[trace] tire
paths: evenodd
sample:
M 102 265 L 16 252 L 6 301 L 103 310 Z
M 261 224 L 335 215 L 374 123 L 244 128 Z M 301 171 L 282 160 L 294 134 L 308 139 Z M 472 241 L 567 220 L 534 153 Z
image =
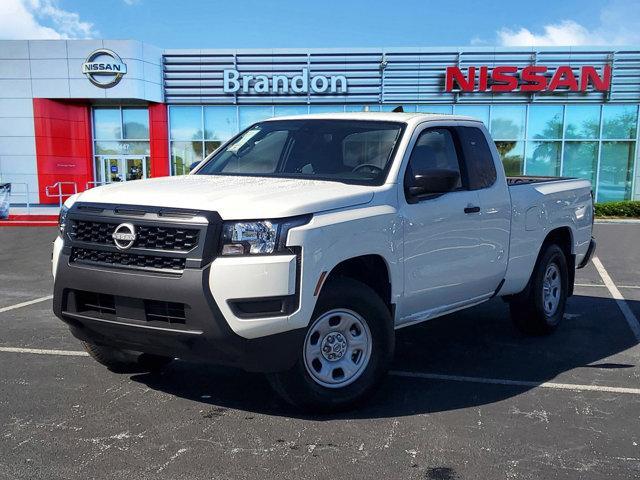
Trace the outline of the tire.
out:
M 566 257 L 562 249 L 557 244 L 550 244 L 545 247 L 538 260 L 526 290 L 509 301 L 511 319 L 516 327 L 525 334 L 534 335 L 543 335 L 552 333 L 559 326 L 564 314 L 568 290 L 568 270 Z
M 159 371 L 171 362 L 174 358 L 126 350 L 122 350 L 110 347 L 83 342 L 84 348 L 91 357 L 114 373 L 137 373 Z
M 315 308 L 303 345 L 299 345 L 299 357 L 295 365 L 289 371 L 267 375 L 272 387 L 285 401 L 303 410 L 315 412 L 328 412 L 348 409 L 368 398 L 380 383 L 388 370 L 394 353 L 395 337 L 392 318 L 388 308 L 379 296 L 368 286 L 351 278 L 341 277 L 327 283 L 323 289 Z

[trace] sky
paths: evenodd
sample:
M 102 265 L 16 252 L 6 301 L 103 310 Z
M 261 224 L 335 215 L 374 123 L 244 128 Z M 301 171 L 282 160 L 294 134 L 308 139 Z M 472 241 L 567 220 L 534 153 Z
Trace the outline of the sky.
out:
M 472 46 L 521 46 L 640 45 L 640 0 L 586 0 L 526 1 L 457 0 L 450 2 L 427 0 L 225 0 L 0 0 L 0 39 L 35 39 L 90 38 L 137 39 L 165 48 L 318 48 Z

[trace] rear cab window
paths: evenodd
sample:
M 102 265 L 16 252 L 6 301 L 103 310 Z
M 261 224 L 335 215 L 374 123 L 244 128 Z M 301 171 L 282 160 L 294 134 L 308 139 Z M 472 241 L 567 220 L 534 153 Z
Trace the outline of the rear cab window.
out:
M 486 137 L 481 129 L 476 127 L 456 127 L 462 152 L 470 190 L 476 190 L 490 187 L 495 183 L 497 176 L 492 152 L 487 142 Z

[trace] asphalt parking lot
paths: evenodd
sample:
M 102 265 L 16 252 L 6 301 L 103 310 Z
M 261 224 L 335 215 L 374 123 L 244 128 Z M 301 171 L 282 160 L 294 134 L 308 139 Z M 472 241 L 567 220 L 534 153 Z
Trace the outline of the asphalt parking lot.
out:
M 509 322 L 506 304 L 498 299 L 469 310 L 399 331 L 394 372 L 364 408 L 335 416 L 313 417 L 302 415 L 277 399 L 261 376 L 177 361 L 161 374 L 115 375 L 79 353 L 80 345 L 51 313 L 51 295 L 50 244 L 57 232 L 52 228 L 0 228 L 0 479 L 120 479 L 371 478 L 444 480 L 477 479 L 640 479 L 640 348 L 632 329 L 640 316 L 640 224 L 597 224 L 596 235 L 604 277 L 593 264 L 578 272 L 575 296 L 569 300 L 566 317 L 558 332 L 547 338 L 527 338 L 516 332 Z M 617 290 L 625 300 L 617 303 L 611 294 Z M 17 308 L 9 307 L 34 300 L 40 301 Z

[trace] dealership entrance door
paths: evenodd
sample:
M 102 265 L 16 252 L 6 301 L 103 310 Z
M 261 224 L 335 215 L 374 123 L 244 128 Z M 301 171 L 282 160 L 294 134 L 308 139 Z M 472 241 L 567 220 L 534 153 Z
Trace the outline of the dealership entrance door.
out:
M 98 157 L 98 163 L 97 179 L 99 184 L 128 181 L 148 178 L 147 163 L 145 156 L 119 155 L 104 155 Z

